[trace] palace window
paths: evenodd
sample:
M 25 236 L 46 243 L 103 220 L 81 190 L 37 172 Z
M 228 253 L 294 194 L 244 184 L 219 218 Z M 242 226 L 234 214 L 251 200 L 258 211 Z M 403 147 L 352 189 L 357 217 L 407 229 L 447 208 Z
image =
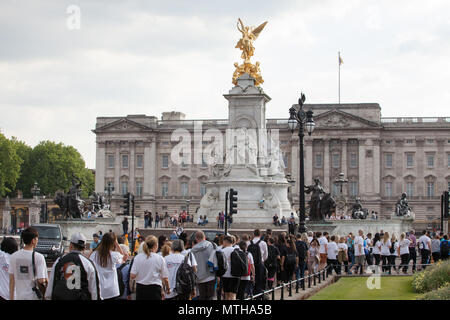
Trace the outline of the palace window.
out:
M 414 140 L 412 139 L 406 139 L 406 144 L 413 144 Z
M 122 168 L 128 168 L 129 164 L 128 166 L 128 155 L 124 154 L 122 156 Z
M 169 156 L 167 155 L 162 155 L 162 168 L 168 168 L 169 162 Z
M 393 162 L 393 157 L 391 153 L 387 153 L 386 155 L 385 153 L 385 164 L 386 168 L 392 168 Z
M 143 168 L 143 155 L 137 155 L 136 158 L 136 167 L 139 168 Z
M 205 159 L 206 158 L 205 154 L 202 154 L 202 163 L 201 167 L 203 168 L 207 168 L 208 167 L 206 162 Z
M 202 184 L 200 186 L 200 192 L 201 196 L 204 196 L 206 193 L 206 185 Z
M 427 196 L 429 197 L 433 197 L 435 193 L 435 183 L 433 182 L 427 182 Z
M 317 168 L 321 168 L 323 165 L 323 158 L 322 154 L 315 154 L 315 167 Z
M 123 195 L 124 195 L 128 193 L 128 182 L 124 181 L 123 181 L 121 185 L 122 196 Z
M 139 197 L 143 196 L 142 195 L 142 183 L 141 181 L 137 181 L 136 184 L 136 195 Z
M 448 161 L 447 166 L 450 167 L 450 153 L 448 153 L 447 156 L 447 163 Z
M 407 167 L 413 167 L 414 165 L 414 154 L 410 153 L 406 154 L 406 161 L 407 163 L 406 162 Z
M 351 153 L 350 156 L 350 168 L 357 168 L 358 164 L 358 155 L 355 153 Z
M 168 182 L 162 182 L 161 186 L 162 194 L 163 197 L 167 197 L 168 193 Z
M 340 166 L 340 154 L 332 154 L 332 167 L 335 168 L 339 168 Z
M 188 182 L 181 182 L 181 196 L 188 196 Z
M 426 157 L 427 162 L 427 166 L 430 167 L 434 167 L 434 155 L 428 154 Z
M 414 183 L 412 182 L 408 182 L 406 185 L 406 192 L 408 197 L 413 197 L 414 195 Z
M 392 197 L 392 182 L 385 182 L 385 195 L 388 197 Z
M 108 168 L 114 168 L 114 155 L 108 155 Z M 450 156 L 449 159 L 450 161 Z
M 349 192 L 350 196 L 357 196 L 358 192 L 358 183 L 356 181 L 353 181 L 349 182 Z
M 426 142 L 429 144 L 433 144 L 434 143 L 434 139 L 426 139 Z

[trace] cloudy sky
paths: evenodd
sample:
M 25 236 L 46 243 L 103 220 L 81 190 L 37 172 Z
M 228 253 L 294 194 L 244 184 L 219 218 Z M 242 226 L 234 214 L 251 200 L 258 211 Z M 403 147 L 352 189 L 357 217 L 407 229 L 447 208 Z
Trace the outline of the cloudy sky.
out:
M 124 116 L 128 114 L 145 114 L 160 117 L 163 111 L 183 111 L 189 119 L 227 118 L 227 104 L 223 96 L 230 88 L 234 62 L 240 62 L 240 51 L 234 47 L 240 35 L 235 26 L 239 16 L 246 25 L 256 26 L 265 21 L 269 22 L 255 43 L 254 61 L 260 61 L 265 91 L 273 100 L 268 104 L 267 118 L 288 118 L 288 108 L 297 101 L 300 91 L 306 92 L 307 103 L 336 103 L 338 98 L 338 50 L 344 61 L 341 70 L 341 103 L 377 102 L 382 106 L 382 116 L 450 116 L 450 0 L 375 0 L 297 0 L 255 1 L 218 0 L 78 1 L 1 0 L 0 5 L 0 127 L 3 134 L 17 137 L 32 146 L 46 139 L 75 146 L 81 152 L 89 168 L 95 168 L 95 135 L 91 132 L 98 116 Z M 79 30 L 74 17 L 73 5 L 80 10 Z

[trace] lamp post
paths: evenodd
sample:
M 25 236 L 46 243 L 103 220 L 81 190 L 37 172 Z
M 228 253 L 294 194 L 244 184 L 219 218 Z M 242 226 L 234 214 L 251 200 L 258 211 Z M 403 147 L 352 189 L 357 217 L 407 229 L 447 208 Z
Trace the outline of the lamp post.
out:
M 105 194 L 109 195 L 108 196 L 108 201 L 109 207 L 111 207 L 111 193 L 114 192 L 114 186 L 111 181 L 109 181 L 107 187 L 105 189 Z M 108 208 L 110 209 L 112 208 Z
M 33 188 L 31 188 L 32 195 L 33 195 L 36 200 L 37 198 L 38 197 L 40 192 L 40 188 L 38 186 L 37 182 L 35 182 Z
M 343 211 L 345 211 L 346 201 L 345 197 L 343 194 L 343 186 L 346 182 L 347 184 L 349 180 L 344 178 L 344 173 L 341 172 L 335 180 L 334 182 L 336 186 L 340 189 L 339 196 L 338 204 L 338 208 L 342 210 Z M 340 212 L 340 214 L 343 214 L 343 212 Z
M 305 112 L 303 109 L 303 107 L 305 100 L 305 96 L 302 92 L 298 102 L 299 107 L 298 110 L 293 106 L 289 109 L 290 117 L 288 121 L 288 125 L 292 133 L 298 126 L 299 144 L 300 170 L 299 189 L 300 210 L 299 225 L 298 233 L 302 233 L 307 231 L 305 223 L 305 207 L 304 174 L 304 162 L 303 149 L 304 145 L 303 142 L 305 127 L 309 137 L 314 130 L 315 126 L 313 118 L 313 112 L 311 109 Z

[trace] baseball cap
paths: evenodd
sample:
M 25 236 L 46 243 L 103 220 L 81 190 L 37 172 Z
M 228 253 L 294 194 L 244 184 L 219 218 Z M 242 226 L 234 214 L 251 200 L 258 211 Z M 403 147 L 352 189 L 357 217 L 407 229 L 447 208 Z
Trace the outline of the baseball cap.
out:
M 94 239 L 96 237 L 99 238 L 99 235 L 96 233 L 94 233 L 93 236 Z
M 76 244 L 80 246 L 85 246 L 86 242 L 86 238 L 83 234 L 79 233 L 74 233 L 76 234 L 72 234 L 70 241 L 72 243 Z

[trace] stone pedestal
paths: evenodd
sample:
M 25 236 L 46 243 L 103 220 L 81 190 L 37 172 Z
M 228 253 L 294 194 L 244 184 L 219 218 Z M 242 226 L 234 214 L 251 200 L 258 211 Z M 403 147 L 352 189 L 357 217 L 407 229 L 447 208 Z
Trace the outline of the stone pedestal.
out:
M 277 214 L 280 219 L 284 216 L 288 219 L 293 209 L 288 198 L 288 189 L 290 185 L 284 174 L 284 165 L 278 142 L 278 136 L 270 136 L 266 129 L 266 119 L 265 115 L 266 103 L 270 101 L 270 97 L 265 94 L 262 89 L 254 85 L 255 80 L 245 73 L 244 75 L 237 79 L 237 85 L 230 90 L 229 94 L 223 95 L 229 102 L 229 121 L 225 145 L 225 155 L 222 159 L 216 158 L 216 163 L 212 167 L 210 178 L 206 183 L 207 191 L 200 204 L 199 214 L 208 216 L 208 221 L 215 221 L 219 211 L 225 211 L 225 193 L 231 188 L 238 191 L 237 214 L 233 216 L 233 222 L 250 228 L 254 225 L 264 223 L 271 224 L 273 215 Z M 261 199 L 265 205 L 260 206 Z
M 29 208 L 29 226 L 30 226 L 34 224 L 39 224 L 40 222 L 41 204 L 38 198 L 35 197 L 30 203 Z
M 323 232 L 326 231 L 330 233 L 328 234 L 335 235 L 344 236 L 351 232 L 356 235 L 359 229 L 363 230 L 365 235 L 368 233 L 372 233 L 372 235 L 382 230 L 391 234 L 395 234 L 398 238 L 402 232 L 409 232 L 412 228 L 413 220 L 409 219 L 369 220 L 352 219 L 350 220 L 341 220 L 318 222 L 307 222 L 306 225 L 307 229 L 314 232 L 319 231 Z

